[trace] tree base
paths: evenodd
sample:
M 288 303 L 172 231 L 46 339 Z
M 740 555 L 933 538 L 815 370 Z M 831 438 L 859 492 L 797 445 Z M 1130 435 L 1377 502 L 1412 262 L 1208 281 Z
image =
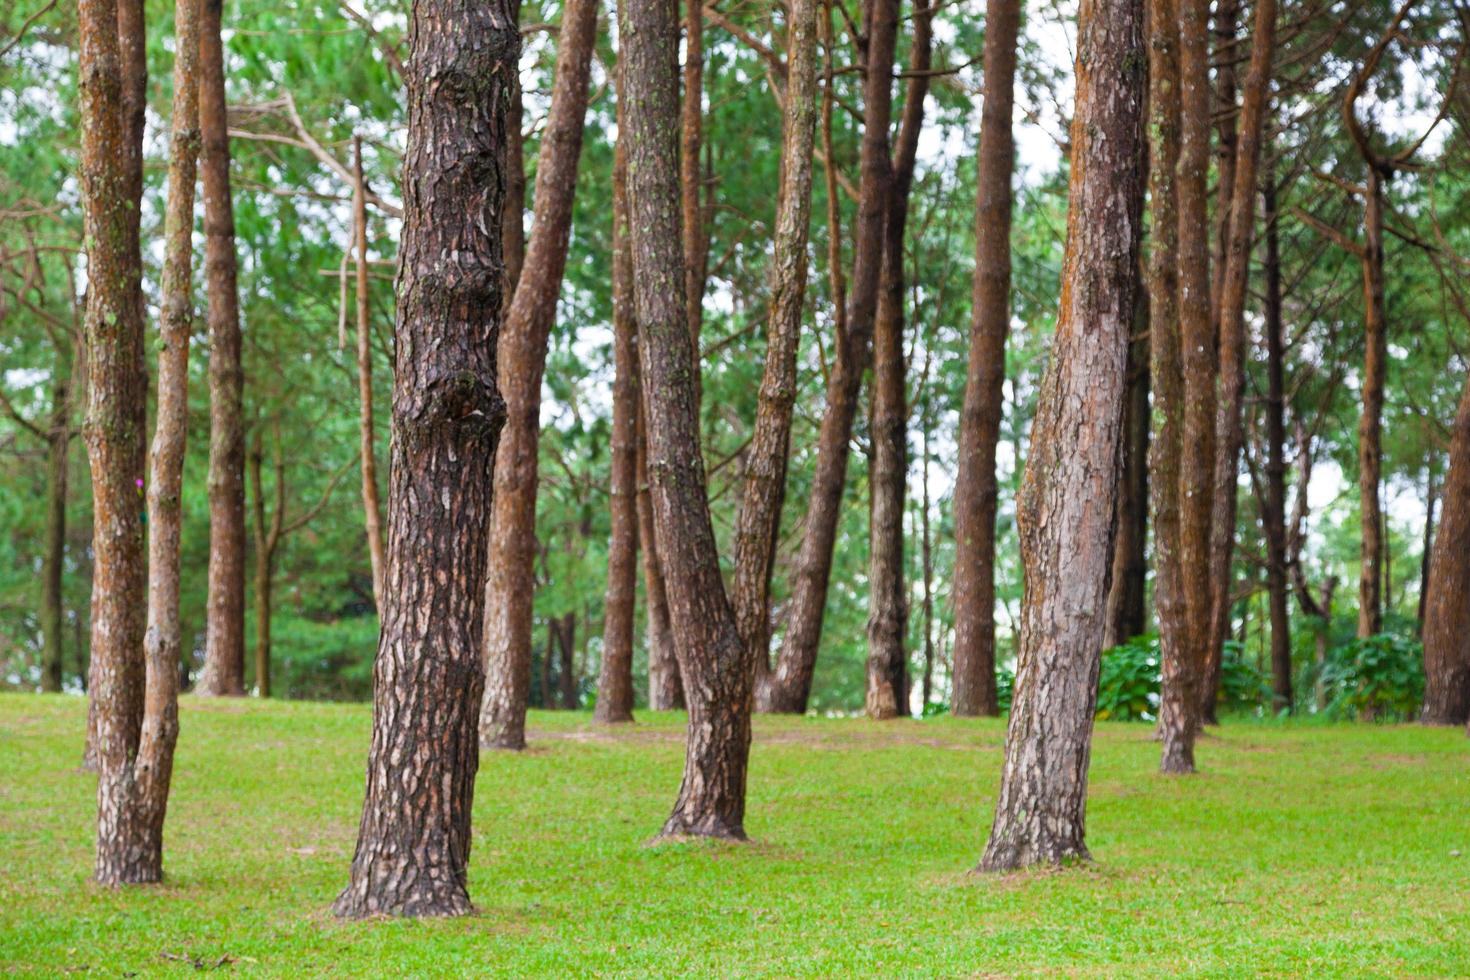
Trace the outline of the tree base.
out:
M 1007 874 L 1035 867 L 1062 868 L 1090 864 L 1092 859 L 1085 845 L 1079 842 L 1065 842 L 1051 841 L 1035 843 L 1009 843 L 998 845 L 992 841 L 981 860 L 972 873 L 979 874 Z
M 594 711 L 593 721 L 598 724 L 610 725 L 633 724 L 635 719 L 631 712 L 619 712 L 605 717 L 598 711 Z
M 653 842 L 673 842 L 697 838 L 710 839 L 744 843 L 749 841 L 742 824 L 723 819 L 715 815 L 695 816 L 687 816 L 676 812 L 668 820 L 655 838 Z
M 388 888 L 371 890 L 368 883 L 352 883 L 338 897 L 332 907 L 333 915 L 343 919 L 359 919 L 380 916 L 411 918 L 437 918 L 463 916 L 475 911 L 464 887 L 459 884 L 420 879 L 404 889 Z

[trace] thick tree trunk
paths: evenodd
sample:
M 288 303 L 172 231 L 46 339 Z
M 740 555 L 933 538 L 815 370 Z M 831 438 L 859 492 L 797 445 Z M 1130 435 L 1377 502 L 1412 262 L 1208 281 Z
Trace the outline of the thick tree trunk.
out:
M 1210 542 L 1210 632 L 1207 645 L 1201 711 L 1205 720 L 1214 722 L 1224 643 L 1229 634 L 1233 555 L 1236 532 L 1238 470 L 1243 437 L 1243 417 L 1247 339 L 1244 313 L 1248 291 L 1262 135 L 1269 96 L 1275 43 L 1276 0 L 1255 0 L 1251 55 L 1240 111 L 1232 190 L 1224 266 L 1216 268 L 1216 280 L 1221 282 L 1219 312 L 1219 389 L 1218 396 Z
M 41 690 L 47 692 L 62 691 L 64 677 L 64 653 L 63 634 L 65 603 L 63 586 L 66 550 L 66 511 L 68 496 L 69 449 L 73 432 L 71 426 L 71 399 L 73 358 L 69 347 L 58 345 L 53 371 L 49 428 L 46 434 L 46 514 L 44 548 L 41 576 L 41 612 L 43 640 Z
M 1421 720 L 1428 725 L 1461 725 L 1470 720 L 1470 602 L 1465 601 L 1470 592 L 1470 382 L 1466 382 L 1451 435 L 1448 472 L 1445 478 L 1440 526 L 1435 537 L 1423 628 L 1425 695 Z
M 1148 468 L 1149 437 L 1151 421 L 1149 303 L 1140 265 L 1136 290 L 1135 317 L 1127 364 L 1128 376 L 1123 425 L 1123 464 L 1116 504 L 1116 531 L 1102 645 L 1105 650 L 1123 643 L 1146 630 L 1147 537 L 1149 493 Z
M 1380 500 L 1381 466 L 1381 427 L 1387 354 L 1383 238 L 1383 178 L 1370 160 L 1368 168 L 1367 190 L 1364 223 L 1365 239 L 1361 255 L 1365 314 L 1365 351 L 1361 396 L 1362 408 L 1358 432 L 1358 450 L 1361 527 L 1359 602 L 1357 635 L 1362 639 L 1382 632 L 1382 572 L 1383 542 Z
M 870 588 L 866 698 L 866 715 L 879 720 L 908 714 L 906 637 L 908 609 L 904 557 L 903 516 L 907 493 L 907 384 L 904 345 L 904 245 L 910 193 L 929 82 L 933 8 L 925 7 L 915 11 L 909 78 L 894 155 L 874 332 L 874 367 L 870 431 L 873 449 L 870 471 Z
M 1087 775 L 1112 544 L 1115 493 L 1121 458 L 1121 424 L 1129 337 L 1133 322 L 1143 193 L 1144 19 L 1141 0 L 1084 0 L 1079 13 L 1068 230 L 1058 326 L 1039 401 L 1018 509 L 1018 525 L 1025 578 L 1018 669 L 995 819 L 980 869 L 1000 871 L 1088 858 L 1084 832 Z
M 384 604 L 385 546 L 377 472 L 371 336 L 369 318 L 369 268 L 367 252 L 367 189 L 363 171 L 360 139 L 354 138 L 354 244 L 356 255 L 356 332 L 359 397 L 359 422 L 361 493 L 371 566 L 374 601 L 380 615 Z
M 1293 707 L 1291 644 L 1289 615 L 1288 554 L 1285 509 L 1284 411 L 1285 407 L 1284 348 L 1278 218 L 1274 172 L 1268 171 L 1262 183 L 1265 229 L 1264 277 L 1265 281 L 1264 324 L 1267 346 L 1266 446 L 1266 482 L 1262 511 L 1267 550 L 1267 580 L 1271 628 L 1271 658 L 1275 709 L 1291 711 Z
M 374 718 L 363 813 L 349 884 L 333 905 L 338 916 L 464 914 L 471 909 L 466 887 L 482 670 L 486 556 L 494 458 L 505 409 L 496 386 L 496 343 L 502 308 L 501 220 L 507 107 L 521 43 L 508 4 L 444 0 L 415 0 L 411 17 L 404 220 L 401 244 L 389 507 L 389 548 L 382 626 L 374 673 Z
M 571 231 L 573 204 L 587 102 L 591 55 L 596 35 L 596 0 L 572 0 L 566 6 L 558 39 L 555 83 L 538 161 L 533 204 L 536 221 L 516 290 L 506 315 L 498 352 L 500 389 L 509 412 L 495 463 L 495 491 L 491 514 L 484 625 L 486 684 L 480 719 L 480 743 L 488 748 L 520 749 L 525 747 L 525 715 L 528 703 L 535 580 L 535 531 L 541 392 L 549 338 L 561 289 Z
M 679 222 L 677 0 L 624 0 L 619 10 L 625 92 L 636 112 L 628 112 L 628 159 L 636 278 L 635 291 L 647 436 L 647 464 L 661 566 L 664 570 L 677 658 L 690 703 L 683 784 L 661 836 L 693 835 L 743 839 L 746 769 L 749 749 L 751 671 L 724 588 L 706 496 L 705 470 L 699 448 L 698 389 L 693 370 L 694 348 L 681 286 L 685 281 Z
M 797 388 L 797 366 L 808 271 L 807 249 L 811 211 L 813 153 L 817 112 L 817 0 L 793 0 L 789 31 L 780 183 L 770 277 L 770 300 L 764 367 L 751 442 L 745 456 L 744 487 L 735 530 L 735 569 L 732 599 L 741 635 L 761 688 L 769 682 L 771 629 L 769 603 L 770 587 L 785 493 L 793 411 Z
M 961 412 L 958 467 L 954 495 L 955 540 L 953 681 L 952 712 L 959 716 L 998 715 L 995 675 L 994 579 L 997 496 L 996 451 L 1004 405 L 1005 349 L 1010 313 L 1012 179 L 1014 151 L 1012 124 L 1016 48 L 1021 14 L 1019 0 L 987 0 L 984 56 L 985 91 L 978 156 L 976 227 L 976 264 L 965 390 Z
M 819 429 L 817 455 L 804 536 L 793 572 L 786 631 L 777 670 L 771 680 L 765 709 L 785 713 L 805 712 L 821 636 L 841 502 L 845 486 L 851 434 L 864 374 L 870 360 L 884 244 L 883 230 L 888 207 L 892 163 L 889 157 L 889 128 L 892 104 L 892 80 L 897 28 L 897 0 L 868 0 L 863 134 L 860 155 L 859 200 L 851 294 L 846 301 L 846 330 L 838 339 L 836 360 L 827 383 L 827 407 Z
M 205 664 L 195 691 L 204 695 L 243 696 L 246 537 L 244 487 L 244 449 L 242 343 L 239 314 L 235 228 L 232 202 L 221 17 L 223 0 L 200 0 L 199 120 L 201 137 L 200 171 L 204 216 L 209 349 L 210 435 L 208 486 L 210 526 Z
M 1182 0 L 1178 6 L 1180 135 L 1176 187 L 1178 238 L 1178 314 L 1183 391 L 1179 504 L 1180 520 L 1177 575 L 1187 627 L 1186 642 L 1165 649 L 1159 727 L 1163 743 L 1161 770 L 1169 774 L 1194 771 L 1193 745 L 1201 724 L 1201 693 L 1210 635 L 1210 550 L 1216 422 L 1215 353 L 1209 298 L 1207 183 L 1209 164 L 1208 0 Z M 1156 21 L 1153 30 L 1166 29 Z
M 626 146 L 619 140 L 614 158 L 612 257 L 612 287 L 615 376 L 613 386 L 610 492 L 610 533 L 602 658 L 594 719 L 605 724 L 633 721 L 633 688 L 632 665 L 637 582 L 639 523 L 637 507 L 638 409 L 640 401 L 637 324 L 634 309 L 634 288 L 626 181 Z M 619 131 L 623 133 L 623 97 L 619 80 L 617 104 Z

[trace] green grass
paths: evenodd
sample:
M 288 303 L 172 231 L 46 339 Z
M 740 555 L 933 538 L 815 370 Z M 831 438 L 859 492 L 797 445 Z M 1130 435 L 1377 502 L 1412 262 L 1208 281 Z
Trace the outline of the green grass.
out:
M 609 733 L 581 714 L 533 713 L 531 751 L 486 756 L 478 780 L 470 886 L 479 914 L 458 920 L 337 923 L 326 910 L 345 878 L 357 823 L 369 726 L 367 706 L 186 700 L 167 831 L 165 886 L 110 892 L 90 884 L 94 778 L 77 770 L 85 712 L 78 698 L 0 695 L 0 972 L 194 973 L 190 960 L 257 975 L 737 975 L 1454 976 L 1470 972 L 1470 748 L 1461 732 L 1403 727 L 1241 724 L 1220 729 L 1200 744 L 1201 775 L 1179 780 L 1156 775 L 1157 748 L 1146 725 L 1101 724 L 1094 747 L 1088 827 L 1093 866 L 1000 878 L 971 875 L 992 816 L 1004 734 L 1001 722 L 758 719 L 750 769 L 749 845 L 647 845 L 672 803 L 682 764 L 682 716 L 641 714 L 639 725 Z

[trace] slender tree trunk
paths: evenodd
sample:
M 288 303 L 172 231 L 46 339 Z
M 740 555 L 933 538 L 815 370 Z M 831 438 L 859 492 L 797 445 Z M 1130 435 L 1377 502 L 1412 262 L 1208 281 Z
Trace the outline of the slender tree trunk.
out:
M 1425 620 L 1430 578 L 1432 549 L 1434 540 L 1436 513 L 1436 506 L 1438 502 L 1438 489 L 1435 484 L 1432 467 L 1426 467 L 1426 516 L 1421 559 L 1419 595 L 1417 606 L 1416 618 L 1421 639 Z
M 657 543 L 657 530 L 654 524 L 653 505 L 647 462 L 647 429 L 644 404 L 641 398 L 638 408 L 638 448 L 636 461 L 638 490 L 637 499 L 641 555 L 645 582 L 646 624 L 649 652 L 649 708 L 656 711 L 684 709 L 685 705 L 684 689 L 675 652 L 668 600 Z
M 1387 353 L 1383 245 L 1383 182 L 1381 173 L 1369 162 L 1362 257 L 1365 310 L 1365 356 L 1361 394 L 1362 408 L 1358 432 L 1358 449 L 1361 528 L 1358 635 L 1361 639 L 1382 632 L 1382 567 L 1383 543 L 1380 498 L 1381 470 L 1381 426 Z
M 578 679 L 575 664 L 575 638 L 577 618 L 575 612 L 568 612 L 561 619 L 557 634 L 560 651 L 560 664 L 559 675 L 561 707 L 566 710 L 577 710 L 579 706 Z
M 770 277 L 771 292 L 764 367 L 751 442 L 745 456 L 744 486 L 735 532 L 735 570 L 732 600 L 748 658 L 754 664 L 758 687 L 769 683 L 771 633 L 769 596 L 785 492 L 793 411 L 797 389 L 797 366 L 808 271 L 807 249 L 811 211 L 813 153 L 817 112 L 817 0 L 793 0 L 790 15 L 780 183 Z
M 480 719 L 480 743 L 488 748 L 520 749 L 525 747 L 525 715 L 528 703 L 535 581 L 535 531 L 541 392 L 550 332 L 555 319 L 570 238 L 573 204 L 587 102 L 591 55 L 596 36 L 596 0 L 572 0 L 566 6 L 557 45 L 556 79 L 538 161 L 533 203 L 536 221 L 515 295 L 506 314 L 499 350 L 499 388 L 506 400 L 508 415 L 495 464 L 495 490 L 490 525 L 484 625 L 486 684 Z
M 870 718 L 885 719 L 908 713 L 906 636 L 908 609 L 904 556 L 903 516 L 907 492 L 907 386 L 904 344 L 904 246 L 910 193 L 929 82 L 933 8 L 925 7 L 915 11 L 908 83 L 893 160 L 874 333 L 874 368 L 870 431 L 874 451 L 870 469 L 870 589 L 866 699 L 866 712 Z
M 199 120 L 201 137 L 200 177 L 204 209 L 205 265 L 208 300 L 210 435 L 208 487 L 210 522 L 205 664 L 195 689 L 202 695 L 243 696 L 246 534 L 244 491 L 244 453 L 242 343 L 239 314 L 235 228 L 232 201 L 222 33 L 222 0 L 200 0 Z
M 271 698 L 271 637 L 273 564 L 275 544 L 267 530 L 261 477 L 262 453 L 260 432 L 257 428 L 248 464 L 253 505 L 256 543 L 254 577 L 256 632 L 254 657 L 257 696 L 263 699 Z M 275 512 L 278 516 L 282 512 L 278 503 Z
M 523 90 L 518 69 L 513 72 L 512 90 L 506 120 L 505 167 L 506 171 L 505 196 L 501 217 L 501 228 L 505 282 L 503 296 L 508 309 L 517 289 L 525 258 L 526 240 L 524 225 L 526 186 L 523 131 L 524 121 Z M 513 13 L 519 26 L 519 3 L 512 3 Z
M 638 555 L 639 526 L 637 505 L 638 411 L 640 400 L 637 323 L 634 313 L 634 289 L 626 183 L 626 145 L 620 140 L 615 148 L 612 249 L 612 286 L 615 376 L 613 386 L 610 493 L 610 534 L 602 659 L 594 718 L 603 724 L 633 721 L 633 686 L 632 667 Z M 619 79 L 617 105 L 619 129 L 622 133 L 624 100 Z
M 921 480 L 921 554 L 923 593 L 923 670 L 921 682 L 921 715 L 931 701 L 933 686 L 933 672 L 935 661 L 934 631 L 933 564 L 931 522 L 931 496 L 929 479 L 930 449 L 930 432 L 933 422 L 930 407 L 929 383 L 931 363 L 931 351 L 926 345 L 924 365 L 921 381 L 921 425 L 922 429 Z
M 1241 0 L 1216 0 L 1213 6 L 1214 14 L 1212 60 L 1215 66 L 1215 92 L 1212 101 L 1212 114 L 1216 120 L 1216 202 L 1211 248 L 1210 265 L 1218 273 L 1211 277 L 1211 314 L 1216 337 L 1221 338 L 1220 314 L 1226 277 L 1220 274 L 1226 266 L 1233 210 L 1240 116 L 1237 112 L 1238 79 L 1237 62 L 1243 40 L 1239 35 Z
M 69 349 L 59 343 L 53 369 L 51 416 L 46 438 L 46 506 L 45 541 L 41 578 L 41 610 L 43 642 L 41 689 L 46 692 L 61 692 L 64 679 L 64 652 L 63 635 L 65 600 L 63 587 L 66 551 L 69 449 L 72 437 L 71 418 L 71 398 L 73 359 Z
M 995 676 L 995 526 L 997 506 L 996 449 L 1004 408 L 1005 348 L 1010 316 L 1012 177 L 1014 152 L 1012 122 L 1017 42 L 1021 12 L 1019 0 L 987 0 L 984 57 L 985 92 L 978 157 L 976 225 L 976 264 L 965 390 L 961 412 L 958 465 L 954 496 L 956 550 L 954 576 L 953 714 L 964 716 L 999 714 Z
M 1470 591 L 1470 382 L 1466 384 L 1455 419 L 1449 451 L 1449 466 L 1443 487 L 1440 526 L 1434 541 L 1423 629 L 1425 690 L 1422 722 L 1435 725 L 1462 725 L 1470 720 L 1470 603 L 1465 600 Z
M 1151 422 L 1149 302 L 1140 266 L 1136 291 L 1135 318 L 1128 356 L 1128 376 L 1123 425 L 1123 468 L 1117 498 L 1116 514 L 1117 528 L 1112 561 L 1111 586 L 1108 594 L 1103 637 L 1103 650 L 1123 643 L 1146 630 L 1147 525 L 1149 494 L 1148 467 L 1149 435 Z
M 1039 400 L 1018 509 L 1018 526 L 1025 577 L 1018 668 L 996 815 L 980 870 L 1001 871 L 1088 858 L 1084 832 L 1087 775 L 1112 544 L 1115 493 L 1121 458 L 1121 426 L 1129 336 L 1133 322 L 1143 194 L 1143 123 L 1146 80 L 1143 7 L 1140 0 L 1084 0 L 1079 13 L 1068 230 L 1058 326 Z
M 333 905 L 338 916 L 464 914 L 471 909 L 466 887 L 482 670 L 486 558 L 495 453 L 506 410 L 496 387 L 496 343 L 503 305 L 501 241 L 507 110 L 520 44 L 514 16 L 507 3 L 460 0 L 415 0 L 411 17 L 404 220 L 401 242 L 385 605 L 374 673 L 375 704 L 365 803 L 349 883 Z
M 868 0 L 863 134 L 860 155 L 859 198 L 851 294 L 846 301 L 846 329 L 838 338 L 836 359 L 827 383 L 827 408 L 820 425 L 817 456 L 804 536 L 793 572 L 785 636 L 767 707 L 775 712 L 804 713 L 808 701 L 821 634 L 842 497 L 845 486 L 851 434 L 864 374 L 870 361 L 884 245 L 883 232 L 888 205 L 892 163 L 889 158 L 889 128 L 892 104 L 892 78 L 897 28 L 897 0 Z
M 1285 515 L 1284 405 L 1285 401 L 1284 348 L 1278 218 L 1274 172 L 1268 171 L 1261 183 L 1265 225 L 1265 284 L 1264 323 L 1267 345 L 1266 450 L 1266 484 L 1262 510 L 1267 549 L 1267 579 L 1271 628 L 1271 657 L 1275 710 L 1290 710 L 1294 708 L 1290 632 L 1287 539 Z
M 637 112 L 628 112 L 628 155 L 637 310 L 651 496 L 680 672 L 687 682 L 689 721 L 683 784 L 661 836 L 691 835 L 743 839 L 746 769 L 749 751 L 751 670 L 723 584 L 707 500 L 704 465 L 699 448 L 698 387 L 693 371 L 694 347 L 681 285 L 685 280 L 679 223 L 677 0 L 625 0 L 619 10 L 625 92 Z
M 708 254 L 708 231 L 705 220 L 704 183 L 700 162 L 703 139 L 703 0 L 685 0 L 683 91 L 679 118 L 680 138 L 681 231 L 684 246 L 684 282 L 687 323 L 693 339 L 694 371 L 697 378 L 700 373 L 700 343 L 703 301 L 706 286 Z
M 356 253 L 356 328 L 359 399 L 359 422 L 361 493 L 365 518 L 365 528 L 370 556 L 375 607 L 381 613 L 384 601 L 385 547 L 377 473 L 371 337 L 369 317 L 369 268 L 367 252 L 367 190 L 363 171 L 360 138 L 354 137 L 354 246 Z

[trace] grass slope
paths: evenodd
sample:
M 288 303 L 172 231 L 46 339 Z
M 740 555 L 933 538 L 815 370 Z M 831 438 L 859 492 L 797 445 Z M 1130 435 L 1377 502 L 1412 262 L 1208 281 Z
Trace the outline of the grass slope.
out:
M 671 806 L 682 766 L 682 716 L 642 713 L 638 725 L 609 734 L 581 714 L 533 713 L 531 751 L 485 757 L 479 777 L 470 891 L 480 913 L 457 921 L 336 923 L 326 909 L 345 879 L 359 812 L 370 716 L 366 706 L 186 700 L 166 840 L 167 885 L 112 893 L 90 885 L 95 779 L 77 770 L 86 711 L 77 697 L 0 695 L 0 972 L 123 975 L 215 967 L 259 975 L 746 975 L 1449 976 L 1470 973 L 1470 748 L 1461 732 L 1412 727 L 1227 725 L 1201 744 L 1202 775 L 1175 780 L 1156 775 L 1157 748 L 1144 725 L 1099 725 L 1088 818 L 1095 866 L 1000 878 L 970 876 L 992 817 L 1004 734 L 1002 722 L 757 719 L 750 781 L 749 846 L 646 845 Z

